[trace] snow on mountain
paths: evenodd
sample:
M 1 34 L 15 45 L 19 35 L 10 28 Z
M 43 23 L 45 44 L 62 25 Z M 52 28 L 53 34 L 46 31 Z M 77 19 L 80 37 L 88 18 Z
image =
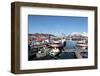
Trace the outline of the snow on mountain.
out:
M 88 33 L 84 32 L 80 34 L 83 36 L 88 36 Z
M 86 36 L 87 38 L 88 34 L 85 32 L 80 33 L 78 32 L 72 32 L 72 33 L 67 36 L 71 36 L 69 37 L 74 36 Z

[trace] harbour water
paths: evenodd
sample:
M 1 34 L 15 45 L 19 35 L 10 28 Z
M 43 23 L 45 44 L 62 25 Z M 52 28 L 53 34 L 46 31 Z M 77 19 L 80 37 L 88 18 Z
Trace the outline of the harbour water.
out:
M 29 59 L 27 59 L 31 61 L 32 60 L 48 60 L 61 59 L 73 59 L 84 58 L 88 58 L 88 53 L 86 49 L 85 48 L 85 53 L 84 50 L 78 49 L 76 49 L 76 47 L 77 41 L 73 41 L 70 40 L 66 41 L 66 45 L 64 49 L 63 48 L 62 52 L 59 52 L 61 53 L 55 56 L 53 56 L 49 54 L 45 56 L 39 58 L 38 59 L 35 53 L 33 56 L 29 57 Z M 34 52 L 36 49 L 33 49 Z M 43 54 L 44 56 L 45 54 L 46 53 Z M 42 54 L 40 55 L 42 56 Z
M 44 57 L 38 58 L 35 57 L 35 56 L 30 59 L 31 60 L 48 60 L 61 59 L 76 59 L 77 58 L 75 54 L 75 52 L 63 52 L 58 56 L 52 56 L 48 55 Z

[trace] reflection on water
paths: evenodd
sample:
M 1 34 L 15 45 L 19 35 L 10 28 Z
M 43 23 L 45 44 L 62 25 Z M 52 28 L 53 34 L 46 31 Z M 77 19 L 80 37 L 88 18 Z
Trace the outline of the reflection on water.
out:
M 75 52 L 63 52 L 60 57 L 62 59 L 73 59 L 77 58 L 75 54 Z
M 31 57 L 29 60 L 47 60 L 51 59 L 49 60 L 58 59 L 76 59 L 77 58 L 74 52 L 63 52 L 57 56 L 54 56 L 48 55 L 44 57 L 37 58 L 36 56 Z
M 89 49 L 80 49 L 76 48 L 77 41 L 73 41 L 67 40 L 65 45 L 63 48 L 62 46 L 58 48 L 58 46 L 56 50 L 58 50 L 59 48 L 59 53 L 58 51 L 56 55 L 56 51 L 54 53 L 50 53 L 53 51 L 51 50 L 55 48 L 53 46 L 51 49 L 50 45 L 48 46 L 49 45 L 39 46 L 33 46 L 33 47 L 32 49 L 29 45 L 28 50 L 28 59 L 29 61 L 34 60 L 48 60 L 63 59 L 75 59 L 84 58 L 88 58 L 88 51 L 87 50 Z M 59 45 L 61 44 L 57 44 L 55 45 Z

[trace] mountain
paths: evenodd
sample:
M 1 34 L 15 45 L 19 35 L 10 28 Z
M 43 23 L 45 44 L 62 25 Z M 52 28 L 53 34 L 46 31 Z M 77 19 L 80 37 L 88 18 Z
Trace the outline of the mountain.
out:
M 84 36 L 88 37 L 88 33 L 84 32 L 80 34 L 83 36 Z
M 80 33 L 78 32 L 73 32 L 67 36 L 71 37 L 75 36 L 79 37 L 77 36 L 86 37 L 89 35 L 85 32 Z
M 28 36 L 32 36 L 36 37 L 41 36 L 50 37 L 48 36 L 52 37 L 56 37 L 56 36 L 52 34 L 48 34 L 40 33 L 36 33 L 32 34 L 28 34 Z

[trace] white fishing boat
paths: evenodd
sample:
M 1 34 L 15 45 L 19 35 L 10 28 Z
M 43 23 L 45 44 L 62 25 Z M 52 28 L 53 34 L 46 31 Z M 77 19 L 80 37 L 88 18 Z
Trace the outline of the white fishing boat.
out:
M 88 47 L 86 43 L 84 42 L 86 41 L 78 41 L 76 45 L 77 48 L 82 49 L 86 49 Z

